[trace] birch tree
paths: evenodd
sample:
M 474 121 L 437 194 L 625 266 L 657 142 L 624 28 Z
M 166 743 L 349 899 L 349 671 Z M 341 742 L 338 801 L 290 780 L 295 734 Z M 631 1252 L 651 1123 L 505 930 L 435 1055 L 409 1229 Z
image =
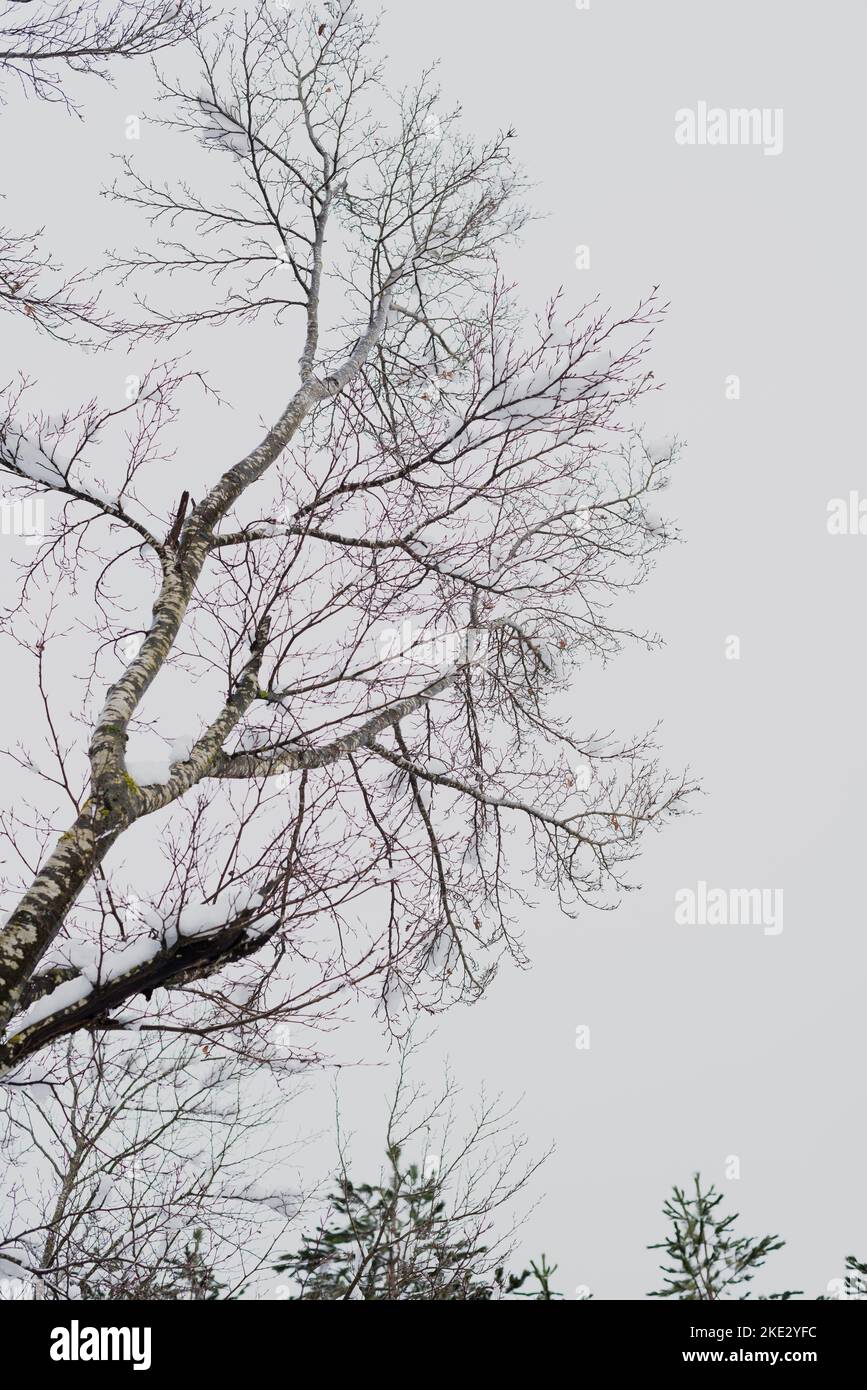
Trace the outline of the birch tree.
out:
M 34 704 L 44 713 L 45 745 L 9 751 L 31 792 L 6 810 L 8 917 L 0 933 L 0 1060 L 6 1070 L 79 1029 L 108 1030 L 134 1006 L 138 1028 L 192 1032 L 265 1059 L 290 1021 L 327 1022 L 347 999 L 372 997 L 387 1023 L 482 993 L 503 955 L 524 962 L 515 909 L 540 887 L 568 914 L 617 900 L 645 835 L 685 808 L 689 781 L 660 767 L 652 736 L 619 739 L 574 725 L 566 698 L 582 668 L 648 636 L 623 625 L 622 603 L 673 534 L 653 507 L 678 448 L 644 438 L 637 406 L 657 386 L 647 356 L 663 306 L 655 290 L 627 313 L 570 304 L 561 292 L 530 313 L 500 267 L 503 247 L 526 223 L 525 192 L 509 130 L 475 140 L 427 75 L 398 93 L 385 86 L 375 26 L 353 0 L 291 14 L 265 3 L 233 15 L 227 27 L 193 25 L 194 62 L 162 75 L 159 111 L 175 143 L 177 168 L 197 168 L 203 144 L 212 178 L 172 180 L 128 158 L 113 194 L 142 223 L 144 244 L 97 266 L 115 274 L 119 307 L 106 336 L 124 335 L 156 356 L 130 402 L 47 403 L 26 378 L 10 380 L 0 414 L 0 461 L 11 498 L 44 500 L 52 521 L 22 568 L 20 600 L 6 633 L 32 664 Z M 194 352 L 201 332 L 236 335 L 239 352 L 256 352 L 257 331 L 277 327 L 285 360 L 285 395 L 242 457 L 223 458 L 219 430 L 201 436 L 189 467 L 199 498 L 165 478 L 179 416 L 205 408 Z M 198 725 L 172 730 L 158 701 L 173 682 L 195 682 Z M 68 660 L 86 677 L 81 710 L 57 693 L 58 672 Z M 165 737 L 163 756 L 142 762 L 135 743 L 144 731 Z

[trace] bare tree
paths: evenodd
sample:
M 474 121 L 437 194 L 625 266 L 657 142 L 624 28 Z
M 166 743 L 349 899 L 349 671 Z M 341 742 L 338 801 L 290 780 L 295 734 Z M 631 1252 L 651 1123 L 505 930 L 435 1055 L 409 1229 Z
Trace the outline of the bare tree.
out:
M 89 75 L 109 80 L 113 61 L 154 54 L 187 36 L 194 21 L 201 22 L 200 8 L 190 0 L 155 0 L 155 4 L 134 0 L 62 0 L 58 4 L 41 0 L 6 0 L 0 7 L 0 78 L 19 85 L 26 93 L 74 107 L 64 83 L 68 73 Z
M 221 194 L 157 181 L 128 160 L 115 194 L 156 226 L 153 245 L 113 260 L 122 281 L 144 277 L 136 334 L 157 342 L 203 326 L 284 323 L 289 357 L 292 314 L 299 320 L 297 377 L 263 435 L 241 459 L 216 467 L 194 501 L 189 483 L 168 498 L 156 465 L 170 456 L 174 416 L 194 377 L 171 361 L 156 365 L 126 409 L 87 406 L 27 414 L 27 383 L 10 386 L 0 428 L 0 463 L 15 486 L 54 507 L 51 525 L 21 579 L 31 627 L 16 613 L 8 631 L 32 659 L 47 731 L 44 751 L 10 752 L 36 788 L 2 823 L 20 871 L 6 886 L 18 898 L 0 935 L 0 1060 L 7 1069 L 77 1029 L 109 1027 L 115 1011 L 142 995 L 138 1025 L 267 1048 L 274 1026 L 294 1018 L 327 1020 L 343 999 L 374 992 L 392 1025 L 403 1010 L 478 996 L 504 952 L 522 962 L 513 909 L 527 891 L 508 867 L 514 844 L 528 844 L 537 879 L 568 912 L 616 898 L 644 834 L 683 809 L 688 781 L 660 770 L 650 736 L 622 741 L 571 727 L 560 711 L 574 673 L 634 636 L 610 607 L 643 578 L 671 533 L 651 505 L 678 450 L 646 441 L 636 422 L 635 404 L 656 385 L 646 357 L 662 309 L 655 292 L 624 317 L 589 306 L 572 313 L 559 294 L 529 322 L 499 268 L 497 250 L 526 220 L 508 130 L 479 145 L 443 105 L 429 78 L 393 97 L 383 88 L 374 28 L 350 0 L 293 17 L 261 4 L 219 32 L 196 29 L 199 80 L 163 79 L 168 127 L 210 149 L 226 176 Z M 79 712 L 59 707 L 53 681 L 71 631 L 88 700 L 100 693 L 84 751 Z M 199 726 L 182 734 L 157 715 L 160 685 L 181 675 L 197 688 Z M 158 722 L 173 738 L 155 767 L 136 757 L 136 742 Z M 167 278 L 173 283 L 170 310 L 153 298 Z M 125 460 L 104 477 L 96 456 Z
M 0 312 L 25 315 L 32 323 L 50 336 L 66 342 L 90 341 L 96 328 L 105 332 L 111 319 L 100 307 L 100 296 L 89 283 L 87 275 L 66 273 L 56 268 L 51 254 L 41 243 L 42 232 L 18 233 L 7 227 L 0 227 Z
M 42 1298 L 127 1298 L 144 1299 L 229 1297 L 272 1260 L 302 1199 L 287 1189 L 286 1152 L 270 1138 L 284 1098 L 270 1077 L 267 1092 L 227 1052 L 181 1039 L 146 1040 L 130 1035 L 96 1040 L 80 1035 L 58 1049 L 49 1070 L 37 1065 L 1 1091 L 0 1149 L 8 1179 L 0 1224 L 0 1271 L 13 1287 Z
M 0 103 L 4 102 L 9 88 L 77 110 L 65 82 L 70 74 L 93 76 L 109 81 L 117 61 L 152 55 L 187 38 L 203 20 L 198 0 L 158 0 L 158 4 L 129 0 L 63 0 L 56 5 L 35 0 L 8 0 L 0 6 Z M 0 225 L 0 311 L 22 314 L 50 335 L 68 341 L 91 342 L 94 328 L 104 334 L 113 321 L 85 274 L 66 274 L 58 269 L 51 254 L 41 245 L 42 230 L 25 234 Z
M 293 1281 L 277 1287 L 278 1296 L 309 1301 L 394 1301 L 491 1300 L 521 1290 L 530 1274 L 505 1274 L 521 1221 L 514 1211 L 545 1160 L 528 1158 L 526 1141 L 516 1130 L 513 1107 L 504 1106 L 501 1098 L 480 1097 L 468 1126 L 460 1123 L 456 1113 L 460 1093 L 448 1071 L 438 1095 L 412 1081 L 412 1062 L 416 1046 L 411 1035 L 400 1044 L 397 1079 L 384 1131 L 385 1169 L 375 1185 L 352 1180 L 351 1142 L 342 1131 L 339 1103 L 337 1109 L 338 1167 L 333 1189 L 324 1197 L 317 1225 L 305 1233 L 298 1251 L 282 1256 L 275 1269 Z M 534 1270 L 545 1294 L 551 1273 L 544 1259 Z

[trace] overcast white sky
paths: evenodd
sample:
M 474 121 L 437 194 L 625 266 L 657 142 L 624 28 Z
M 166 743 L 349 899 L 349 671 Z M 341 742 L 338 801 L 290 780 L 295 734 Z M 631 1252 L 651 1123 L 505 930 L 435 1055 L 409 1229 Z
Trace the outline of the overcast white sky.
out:
M 817 6 L 804 0 L 595 0 L 583 11 L 571 1 L 403 0 L 387 8 L 382 35 L 396 84 L 437 58 L 447 99 L 462 102 L 467 126 L 480 135 L 511 124 L 543 218 L 530 226 L 507 265 L 531 311 L 561 285 L 576 307 L 595 294 L 625 310 L 657 282 L 672 305 L 651 365 L 667 385 L 645 415 L 653 432 L 674 432 L 688 445 L 665 505 L 683 534 L 623 616 L 662 633 L 667 645 L 652 655 L 637 649 L 577 682 L 569 698 L 577 725 L 635 732 L 659 721 L 666 763 L 691 766 L 704 788 L 695 815 L 647 841 L 632 894 L 615 913 L 569 922 L 543 897 L 523 921 L 532 970 L 503 969 L 484 1004 L 442 1018 L 420 1070 L 435 1083 L 447 1054 L 469 1099 L 482 1084 L 518 1100 L 521 1126 L 537 1150 L 557 1144 L 534 1193 L 541 1198 L 521 1237 L 523 1255 L 544 1251 L 560 1266 L 559 1287 L 589 1286 L 596 1297 L 641 1297 L 656 1285 L 655 1258 L 643 1248 L 663 1233 L 659 1210 L 667 1190 L 697 1169 L 724 1189 L 751 1234 L 778 1231 L 788 1240 L 761 1287 L 821 1292 L 851 1251 L 866 1259 L 863 1001 L 866 954 L 864 922 L 864 580 L 867 537 L 828 535 L 827 502 L 866 487 L 861 421 L 864 303 L 862 198 L 864 5 L 848 0 Z M 25 140 L 4 139 L 4 185 L 17 225 L 42 225 L 68 264 L 87 261 L 128 234 L 129 222 L 97 193 L 111 175 L 110 155 L 125 152 L 124 118 L 145 108 L 151 83 L 145 66 L 124 65 L 116 90 L 90 86 L 85 123 L 30 103 Z M 278 367 L 294 357 L 274 333 L 200 336 L 193 365 L 208 368 L 235 405 L 208 446 L 227 460 L 282 397 Z M 682 147 L 675 142 L 675 111 L 698 105 L 783 109 L 783 151 L 775 158 L 756 147 Z M 784 929 L 675 925 L 674 893 L 703 881 L 714 887 L 782 889 Z M 370 1178 L 378 1166 L 388 1065 L 340 1072 L 345 1123 L 355 1134 L 356 1176 Z M 47 391 L 118 393 L 136 358 L 86 362 L 40 344 L 32 357 Z M 329 1039 L 337 1060 L 388 1063 L 388 1049 L 369 1019 L 358 1017 Z M 290 1133 L 316 1131 L 330 1124 L 331 1080 L 325 1076 L 286 1120 Z M 182 167 L 189 148 L 156 132 L 167 170 Z M 331 1150 L 323 1137 L 305 1150 L 308 1177 L 328 1166 Z M 194 419 L 185 425 L 190 471 L 207 466 Z M 16 686 L 4 687 L 6 727 L 27 723 Z M 590 246 L 590 269 L 575 269 L 577 245 Z M 741 660 L 726 660 L 726 638 L 740 637 Z M 725 398 L 728 375 L 740 376 L 740 400 Z M 590 1049 L 575 1048 L 578 1026 L 590 1027 Z M 740 1180 L 725 1177 L 730 1155 L 740 1158 Z M 0 554 L 22 542 L 0 536 Z

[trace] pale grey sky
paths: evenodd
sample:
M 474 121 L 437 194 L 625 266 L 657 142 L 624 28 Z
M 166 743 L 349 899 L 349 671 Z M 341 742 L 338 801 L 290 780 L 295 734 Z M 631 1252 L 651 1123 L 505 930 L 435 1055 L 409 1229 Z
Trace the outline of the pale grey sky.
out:
M 577 682 L 569 698 L 577 725 L 636 732 L 659 721 L 666 763 L 691 766 L 704 788 L 694 815 L 648 840 L 634 878 L 642 885 L 615 913 L 568 921 L 544 898 L 523 922 L 532 970 L 503 969 L 483 1004 L 447 1014 L 425 1052 L 424 1071 L 435 1082 L 447 1054 L 469 1098 L 481 1084 L 522 1101 L 519 1120 L 535 1149 L 558 1146 L 535 1189 L 541 1199 L 520 1240 L 523 1255 L 546 1251 L 567 1294 L 586 1284 L 598 1298 L 641 1297 L 658 1282 L 647 1242 L 661 1237 L 664 1194 L 697 1169 L 722 1188 L 752 1234 L 778 1230 L 787 1240 L 761 1287 L 821 1292 L 849 1254 L 867 1251 L 862 997 L 867 954 L 863 917 L 863 589 L 867 537 L 827 534 L 828 500 L 867 488 L 860 423 L 863 340 L 862 86 L 867 17 L 857 0 L 818 5 L 802 0 L 592 0 L 586 11 L 567 0 L 530 5 L 513 0 L 404 0 L 387 7 L 382 37 L 396 84 L 438 58 L 442 85 L 478 135 L 511 124 L 541 212 L 507 262 L 531 311 L 561 284 L 575 307 L 594 295 L 626 310 L 655 283 L 672 305 L 651 365 L 667 385 L 644 414 L 654 432 L 674 432 L 688 445 L 664 505 L 684 536 L 623 613 L 631 626 L 658 629 L 667 645 L 653 654 L 636 648 Z M 131 223 L 97 193 L 111 175 L 109 155 L 125 152 L 124 119 L 147 105 L 147 67 L 124 65 L 116 89 L 90 85 L 85 123 L 19 102 L 19 139 L 4 142 L 4 188 L 17 225 L 42 225 L 67 264 L 86 261 L 126 236 Z M 236 408 L 220 419 L 220 452 L 247 447 L 255 422 L 280 400 L 278 335 L 200 335 L 193 365 L 209 368 Z M 682 146 L 675 142 L 675 111 L 708 105 L 783 109 L 783 152 L 773 158 L 755 146 Z M 724 889 L 782 889 L 785 928 L 774 936 L 755 926 L 675 926 L 674 893 L 702 882 Z M 60 386 L 67 401 L 100 391 L 120 395 L 139 358 L 86 359 L 30 342 L 46 405 Z M 372 1176 L 382 1133 L 374 1121 L 388 1084 L 388 1069 L 369 1067 L 340 1073 L 345 1122 L 354 1132 L 358 1175 Z M 329 1039 L 337 1059 L 385 1060 L 388 1053 L 374 1026 L 359 1017 Z M 329 1125 L 332 1097 L 325 1078 L 286 1121 L 304 1132 Z M 206 468 L 194 420 L 180 425 L 190 479 Z M 151 131 L 171 169 L 190 148 Z M 309 1175 L 329 1164 L 326 1139 L 308 1146 Z M 7 682 L 5 725 L 27 722 Z M 575 269 L 576 246 L 590 246 L 590 269 Z M 726 399 L 726 378 L 740 377 L 740 400 Z M 726 660 L 728 637 L 740 637 L 741 659 Z M 578 1026 L 590 1027 L 590 1049 L 575 1048 Z M 740 1180 L 726 1179 L 727 1157 L 740 1159 Z M 0 536 L 4 556 L 21 541 Z

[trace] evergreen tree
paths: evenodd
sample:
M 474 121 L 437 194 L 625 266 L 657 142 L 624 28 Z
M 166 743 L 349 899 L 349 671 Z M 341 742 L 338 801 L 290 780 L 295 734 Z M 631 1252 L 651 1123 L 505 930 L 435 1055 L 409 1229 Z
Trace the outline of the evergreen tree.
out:
M 846 1257 L 845 1276 L 843 1280 L 835 1280 L 829 1288 L 834 1287 L 837 1291 L 833 1293 L 820 1295 L 818 1300 L 823 1301 L 829 1298 L 837 1300 L 853 1300 L 862 1301 L 867 1300 L 867 1264 L 857 1260 L 855 1256 L 850 1255 Z
M 389 1177 L 385 1183 L 356 1185 L 342 1175 L 329 1199 L 329 1214 L 312 1234 L 304 1234 L 299 1251 L 282 1257 L 275 1270 L 290 1274 L 298 1283 L 297 1299 L 327 1300 L 486 1301 L 510 1295 L 548 1300 L 560 1297 L 549 1285 L 556 1268 L 549 1267 L 544 1257 L 519 1275 L 507 1274 L 503 1267 L 491 1268 L 488 1249 L 450 1215 L 438 1174 L 423 1174 L 415 1163 L 402 1168 L 400 1147 L 394 1145 L 387 1150 Z M 523 1287 L 531 1278 L 539 1282 L 538 1293 Z
M 846 1260 L 845 1296 L 849 1298 L 862 1300 L 867 1298 L 867 1263 L 858 1261 L 854 1256 L 850 1255 Z
M 529 1298 L 536 1301 L 551 1301 L 562 1299 L 563 1295 L 551 1289 L 551 1281 L 559 1266 L 549 1266 L 543 1252 L 540 1262 L 532 1261 L 529 1270 L 524 1270 L 521 1275 L 509 1275 L 505 1290 L 507 1294 L 512 1294 L 516 1297 Z M 538 1290 L 524 1290 L 523 1286 L 529 1278 L 534 1278 L 539 1286 Z M 503 1271 L 498 1269 L 497 1274 L 502 1275 Z
M 648 1248 L 665 1250 L 670 1263 L 662 1265 L 665 1286 L 648 1297 L 711 1301 L 729 1297 L 747 1299 L 751 1293 L 734 1291 L 752 1280 L 769 1255 L 786 1244 L 777 1235 L 767 1235 L 759 1239 L 734 1235 L 732 1228 L 739 1215 L 721 1216 L 717 1210 L 724 1197 L 712 1186 L 703 1192 L 699 1174 L 694 1174 L 694 1195 L 687 1196 L 685 1190 L 675 1187 L 662 1210 L 672 1226 L 665 1240 Z M 789 1299 L 801 1290 L 765 1296 L 774 1299 Z

